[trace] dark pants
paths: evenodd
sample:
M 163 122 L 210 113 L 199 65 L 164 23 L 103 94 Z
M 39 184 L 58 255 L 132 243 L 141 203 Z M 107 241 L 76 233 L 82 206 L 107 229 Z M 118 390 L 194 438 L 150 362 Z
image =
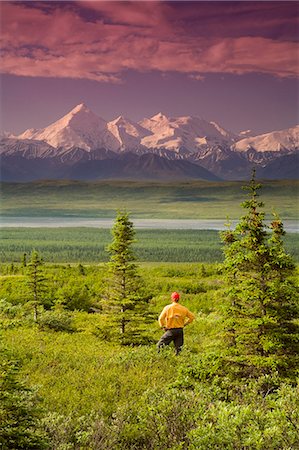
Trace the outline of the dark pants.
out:
M 176 355 L 177 353 L 178 355 L 182 348 L 184 340 L 183 328 L 174 328 L 170 329 L 167 329 L 159 341 L 157 345 L 158 349 L 166 345 L 169 345 L 173 340 L 176 351 Z

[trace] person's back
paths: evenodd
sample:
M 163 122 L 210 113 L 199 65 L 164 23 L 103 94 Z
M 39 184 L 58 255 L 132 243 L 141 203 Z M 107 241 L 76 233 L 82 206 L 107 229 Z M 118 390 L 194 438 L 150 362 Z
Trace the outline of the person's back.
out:
M 176 355 L 180 352 L 183 345 L 184 337 L 183 332 L 183 328 L 194 320 L 195 316 L 187 308 L 183 306 L 178 303 L 180 297 L 178 293 L 174 292 L 171 296 L 172 303 L 164 308 L 158 319 L 160 327 L 165 329 L 165 332 L 161 338 L 158 343 L 158 349 L 165 345 L 169 345 L 173 340 L 176 350 Z
M 162 312 L 160 316 L 160 326 L 164 327 L 168 329 L 175 328 L 183 328 L 186 323 L 186 318 L 189 318 L 188 324 L 194 319 L 194 315 L 185 307 L 177 303 L 173 303 L 166 306 Z M 166 319 L 161 324 L 164 317 Z

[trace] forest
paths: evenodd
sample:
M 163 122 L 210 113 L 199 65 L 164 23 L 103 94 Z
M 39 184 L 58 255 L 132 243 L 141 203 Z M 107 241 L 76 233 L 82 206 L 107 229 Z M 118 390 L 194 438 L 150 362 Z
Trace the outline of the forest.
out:
M 274 214 L 269 228 L 265 227 L 265 207 L 259 196 L 261 187 L 253 178 L 247 188 L 238 225 L 220 233 L 208 231 L 156 232 L 152 230 L 136 231 L 127 211 L 119 211 L 112 230 L 73 229 L 56 231 L 49 229 L 51 246 L 41 245 L 44 230 L 37 230 L 36 234 L 24 229 L 5 230 L 0 271 L 0 349 L 0 446 L 4 449 L 87 449 L 193 450 L 202 449 L 280 449 L 287 450 L 299 448 L 299 386 L 298 382 L 299 310 L 297 253 L 292 254 L 295 238 L 285 234 L 282 220 Z M 186 328 L 184 349 L 177 357 L 172 346 L 157 351 L 156 345 L 163 331 L 159 329 L 157 318 L 174 290 L 180 292 L 182 304 L 195 314 L 196 320 Z M 80 244 L 73 253 L 67 248 L 72 239 Z M 24 240 L 26 247 L 19 245 Z

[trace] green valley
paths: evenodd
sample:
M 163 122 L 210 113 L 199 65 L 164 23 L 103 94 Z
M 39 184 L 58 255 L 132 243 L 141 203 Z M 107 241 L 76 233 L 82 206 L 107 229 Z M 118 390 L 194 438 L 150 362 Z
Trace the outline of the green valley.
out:
M 134 218 L 195 219 L 224 219 L 228 216 L 232 219 L 238 218 L 242 211 L 240 204 L 244 197 L 241 187 L 247 182 L 204 182 L 200 181 L 164 183 L 127 181 L 108 181 L 90 182 L 68 181 L 42 181 L 29 183 L 1 183 L 1 201 L 2 217 L 10 216 L 21 217 L 25 216 L 36 217 L 74 217 L 113 218 L 117 209 L 126 209 Z M 268 211 L 277 210 L 283 219 L 298 219 L 298 197 L 299 181 L 264 181 L 263 186 L 262 199 L 268 206 Z

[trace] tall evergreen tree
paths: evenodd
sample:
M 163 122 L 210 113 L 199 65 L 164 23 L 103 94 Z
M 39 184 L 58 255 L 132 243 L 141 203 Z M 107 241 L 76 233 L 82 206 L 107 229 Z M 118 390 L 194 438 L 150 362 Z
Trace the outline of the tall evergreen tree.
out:
M 221 234 L 226 245 L 224 249 L 225 257 L 224 266 L 226 270 L 229 286 L 228 296 L 229 300 L 226 311 L 226 330 L 229 346 L 229 351 L 244 373 L 253 376 L 277 370 L 283 373 L 295 371 L 298 360 L 299 327 L 295 320 L 299 317 L 298 291 L 291 277 L 294 272 L 294 264 L 291 257 L 284 250 L 282 237 L 285 233 L 282 222 L 278 216 L 274 216 L 270 228 L 265 225 L 265 214 L 261 209 L 264 205 L 259 199 L 258 191 L 262 186 L 255 181 L 255 171 L 249 185 L 245 187 L 249 192 L 249 199 L 241 204 L 247 211 L 234 230 L 229 230 Z
M 118 212 L 112 231 L 112 242 L 107 249 L 110 255 L 110 260 L 108 264 L 109 279 L 108 280 L 108 300 L 107 305 L 111 313 L 113 321 L 117 326 L 119 330 L 122 342 L 127 343 L 133 342 L 139 334 L 141 325 L 144 324 L 148 315 L 148 308 L 142 292 L 142 283 L 135 260 L 136 260 L 132 246 L 135 241 L 135 232 L 133 224 L 130 220 L 127 212 Z
M 33 250 L 31 256 L 29 263 L 27 263 L 27 269 L 28 279 L 27 284 L 30 290 L 31 299 L 30 300 L 33 306 L 34 314 L 34 320 L 37 321 L 38 317 L 38 312 L 39 306 L 43 306 L 43 301 L 44 295 L 46 288 L 46 284 L 45 286 L 46 279 L 43 272 L 42 265 L 43 267 L 43 262 L 36 250 Z

